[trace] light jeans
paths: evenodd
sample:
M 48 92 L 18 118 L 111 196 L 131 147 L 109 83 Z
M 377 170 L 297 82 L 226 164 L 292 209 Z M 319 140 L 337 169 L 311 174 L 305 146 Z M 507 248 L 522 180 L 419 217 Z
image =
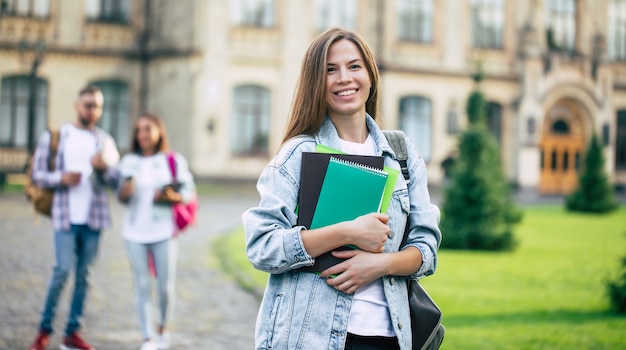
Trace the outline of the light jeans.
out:
M 155 265 L 159 305 L 158 326 L 164 328 L 174 311 L 175 299 L 175 288 L 176 266 L 178 247 L 178 243 L 176 239 L 168 239 L 153 243 L 138 243 L 125 240 L 127 253 L 132 269 L 135 289 L 136 303 L 141 329 L 141 333 L 144 339 L 155 339 L 155 333 L 152 327 L 152 281 L 149 268 L 148 259 L 148 254 L 152 252 Z
M 88 277 L 90 272 L 90 268 L 98 250 L 100 231 L 92 230 L 86 225 L 76 225 L 72 224 L 69 231 L 62 230 L 55 232 L 55 254 L 56 264 L 53 270 L 53 275 L 49 284 L 40 326 L 40 330 L 51 334 L 53 330 L 52 325 L 56 312 L 58 300 L 73 266 L 75 267 L 75 282 L 66 330 L 64 334 L 68 335 L 80 329 L 80 320 L 82 316 L 84 303 L 89 285 Z

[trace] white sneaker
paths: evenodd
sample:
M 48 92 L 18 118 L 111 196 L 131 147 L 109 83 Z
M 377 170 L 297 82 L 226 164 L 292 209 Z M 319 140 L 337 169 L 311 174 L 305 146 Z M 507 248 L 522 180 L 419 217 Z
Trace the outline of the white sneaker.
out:
M 169 332 L 164 332 L 163 334 L 159 334 L 157 333 L 155 337 L 155 341 L 157 346 L 157 349 L 161 350 L 164 349 L 169 349 L 170 347 L 170 337 Z
M 140 350 L 158 350 L 157 344 L 154 342 L 150 340 L 148 340 L 144 342 L 141 347 Z

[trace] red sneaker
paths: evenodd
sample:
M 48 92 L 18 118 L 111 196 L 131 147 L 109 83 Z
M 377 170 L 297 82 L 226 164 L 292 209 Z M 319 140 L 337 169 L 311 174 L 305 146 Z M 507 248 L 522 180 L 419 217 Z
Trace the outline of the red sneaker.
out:
M 49 334 L 42 331 L 40 331 L 32 344 L 29 348 L 29 350 L 44 350 L 46 349 L 48 344 L 49 344 Z
M 95 348 L 90 345 L 83 339 L 79 336 L 76 331 L 68 336 L 64 337 L 63 341 L 60 347 L 63 350 L 95 350 Z

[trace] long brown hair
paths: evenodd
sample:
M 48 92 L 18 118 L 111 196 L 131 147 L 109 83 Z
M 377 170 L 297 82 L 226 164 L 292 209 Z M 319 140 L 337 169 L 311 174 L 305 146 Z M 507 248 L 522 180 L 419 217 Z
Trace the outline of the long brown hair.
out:
M 143 119 L 147 119 L 154 123 L 157 128 L 159 132 L 159 139 L 155 148 L 157 152 L 163 152 L 169 150 L 169 143 L 167 133 L 162 119 L 155 114 L 149 113 L 144 113 L 136 120 Z M 136 121 L 133 131 L 133 135 L 131 149 L 132 152 L 138 154 L 142 154 L 142 150 L 137 139 L 138 129 Z
M 371 82 L 371 88 L 369 96 L 366 102 L 366 112 L 379 123 L 378 103 L 379 87 L 379 72 L 373 54 L 365 41 L 355 32 L 339 28 L 332 28 L 317 36 L 310 45 L 306 53 L 302 64 L 301 71 L 290 110 L 290 116 L 284 137 L 283 142 L 302 134 L 315 134 L 321 126 L 327 112 L 326 91 L 326 77 L 328 52 L 331 45 L 340 40 L 348 40 L 356 45 L 363 57 Z

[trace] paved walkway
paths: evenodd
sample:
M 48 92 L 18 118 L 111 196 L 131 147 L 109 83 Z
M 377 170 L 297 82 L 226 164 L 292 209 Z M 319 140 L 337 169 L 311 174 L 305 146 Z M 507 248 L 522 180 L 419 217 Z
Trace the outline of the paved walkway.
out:
M 190 231 L 181 237 L 177 284 L 177 303 L 172 327 L 172 349 L 249 349 L 253 347 L 253 334 L 258 302 L 254 297 L 240 289 L 235 282 L 221 272 L 217 261 L 210 251 L 211 242 L 215 237 L 224 234 L 241 225 L 241 212 L 258 203 L 257 195 L 248 185 L 224 191 L 223 195 L 201 198 L 199 221 Z M 45 292 L 53 263 L 52 230 L 48 219 L 41 218 L 39 224 L 34 223 L 32 208 L 21 194 L 0 194 L 0 350 L 25 350 L 35 336 Z M 92 283 L 91 295 L 87 303 L 84 334 L 99 350 L 136 350 L 141 342 L 135 308 L 130 269 L 119 233 L 123 207 L 113 200 L 114 227 L 104 233 Z M 50 349 L 58 349 L 67 314 L 70 288 L 66 288 L 61 298 Z M 563 197 L 540 197 L 533 193 L 517 193 L 516 198 L 520 204 L 563 203 Z M 441 189 L 431 189 L 433 202 L 440 203 Z M 620 200 L 626 204 L 626 196 L 621 193 Z M 70 279 L 68 286 L 74 285 Z
M 177 300 L 174 318 L 171 327 L 172 349 L 249 349 L 253 347 L 253 335 L 258 303 L 254 297 L 240 289 L 233 280 L 223 274 L 210 250 L 211 240 L 241 225 L 241 212 L 259 202 L 256 193 L 249 191 L 215 197 L 201 198 L 198 224 L 181 237 L 177 281 Z M 33 212 L 29 204 L 21 194 L 0 194 L 0 350 L 26 350 L 36 333 L 47 284 L 51 274 L 53 262 L 52 231 L 49 219 L 42 218 L 37 226 L 33 221 Z M 130 269 L 119 233 L 123 207 L 112 200 L 114 216 L 114 228 L 103 233 L 100 252 L 92 280 L 92 286 L 84 319 L 84 336 L 99 350 L 138 350 L 141 340 L 135 306 Z M 61 298 L 55 324 L 55 331 L 49 349 L 58 349 L 67 316 L 69 296 L 74 281 L 70 280 Z

